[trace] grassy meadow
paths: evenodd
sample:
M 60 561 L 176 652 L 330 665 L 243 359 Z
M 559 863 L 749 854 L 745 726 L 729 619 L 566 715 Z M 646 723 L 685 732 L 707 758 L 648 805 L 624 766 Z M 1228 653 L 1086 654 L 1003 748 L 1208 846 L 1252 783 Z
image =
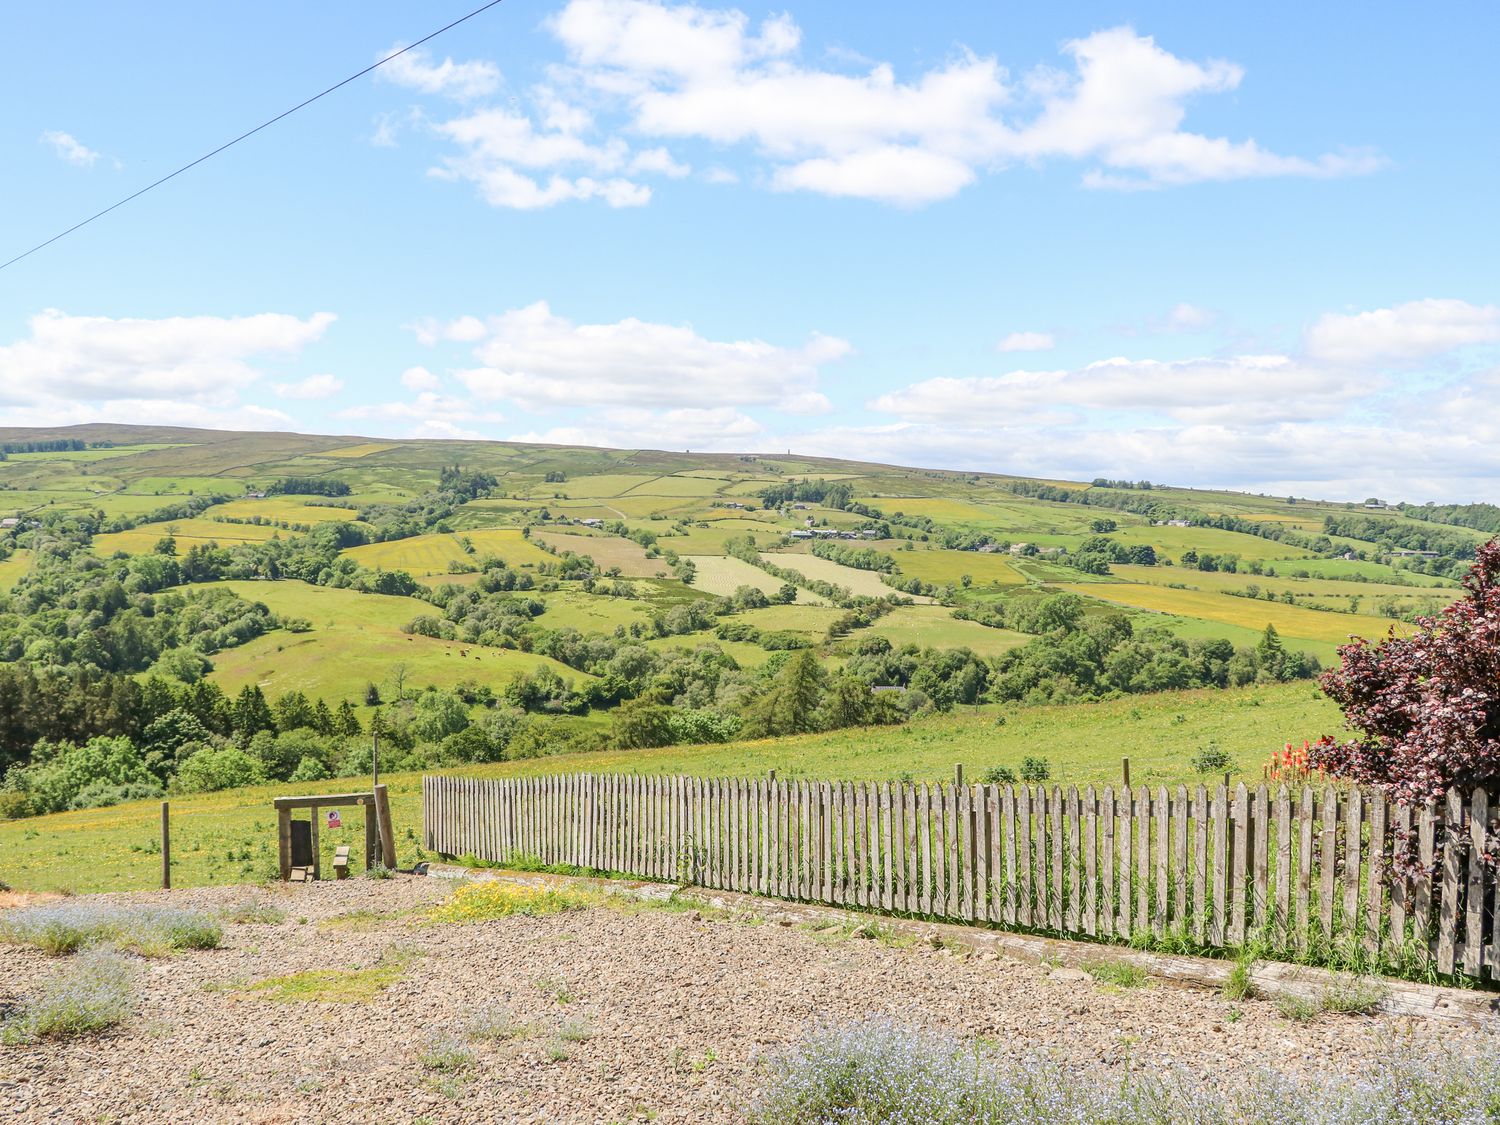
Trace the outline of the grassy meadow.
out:
M 904 575 L 955 590 L 947 605 L 929 599 L 896 608 L 840 640 L 827 633 L 846 612 L 803 590 L 795 602 L 713 618 L 804 637 L 829 667 L 842 667 L 865 637 L 925 648 L 965 647 L 991 659 L 1032 640 L 1028 635 L 954 617 L 953 610 L 1002 607 L 1017 595 L 1079 594 L 1091 613 L 1126 613 L 1138 627 L 1162 625 L 1184 639 L 1221 638 L 1252 647 L 1270 622 L 1287 643 L 1331 663 L 1347 635 L 1384 636 L 1393 614 L 1436 608 L 1460 592 L 1453 581 L 1416 572 L 1376 541 L 1335 540 L 1363 558 L 1324 558 L 1291 543 L 1203 526 L 1173 527 L 1113 506 L 1109 488 L 1091 504 L 1036 499 L 1012 490 L 1016 478 L 779 455 L 694 454 L 462 441 L 378 441 L 353 437 L 84 425 L 67 435 L 115 445 L 57 454 L 21 454 L 0 462 L 0 517 L 71 511 L 137 520 L 193 494 L 233 498 L 193 519 L 151 522 L 94 537 L 95 554 L 142 554 L 173 533 L 180 553 L 198 542 L 244 543 L 297 534 L 273 525 L 353 520 L 364 510 L 431 497 L 444 467 L 484 470 L 497 478 L 487 497 L 447 507 L 440 531 L 349 548 L 346 556 L 366 568 L 407 571 L 425 587 L 476 582 L 472 568 L 486 555 L 534 573 L 564 550 L 592 556 L 601 571 L 619 568 L 634 597 L 589 593 L 578 580 L 546 581 L 537 628 L 607 635 L 642 624 L 643 644 L 656 651 L 716 643 L 744 668 L 759 668 L 775 657 L 755 642 L 717 640 L 712 627 L 684 635 L 652 636 L 651 619 L 687 602 L 729 595 L 746 584 L 772 594 L 782 580 L 725 552 L 726 539 L 750 536 L 768 561 L 877 599 L 893 593 L 877 574 L 817 558 L 787 534 L 807 524 L 854 530 L 870 523 L 860 512 L 823 506 L 828 494 L 767 509 L 767 486 L 822 481 L 846 485 L 853 500 L 889 516 L 893 539 L 845 544 L 888 552 Z M 1049 759 L 1056 780 L 1077 783 L 1113 781 L 1126 754 L 1138 781 L 1192 781 L 1191 755 L 1212 740 L 1229 752 L 1239 774 L 1256 778 L 1267 753 L 1284 742 L 1335 730 L 1340 717 L 1311 683 L 1305 683 L 1147 696 L 1062 707 L 981 707 L 917 719 L 900 728 L 858 729 L 770 741 L 547 757 L 481 769 L 484 774 L 616 769 L 859 778 L 946 778 L 959 761 L 975 776 L 1033 754 Z M 588 675 L 535 654 L 407 634 L 402 627 L 436 608 L 426 601 L 283 581 L 227 583 L 243 597 L 265 603 L 286 626 L 212 656 L 211 679 L 230 693 L 256 683 L 272 698 L 293 688 L 325 701 L 362 703 L 369 682 L 388 698 L 399 675 L 409 691 L 473 682 L 500 691 L 515 674 L 547 666 L 576 684 Z M 156 806 L 145 804 L 0 823 L 0 879 L 19 887 L 95 889 L 151 885 Z M 270 787 L 175 800 L 179 884 L 258 878 L 268 870 L 273 846 Z M 1110 575 L 1085 575 L 1059 554 L 1031 558 L 942 547 L 944 534 L 984 532 L 998 540 L 1076 551 L 1105 518 L 1117 543 L 1152 545 L 1162 562 L 1180 563 L 1187 552 L 1234 555 L 1263 574 L 1116 565 Z M 1127 496 L 1319 535 L 1327 518 L 1361 512 L 1360 505 L 1163 487 Z M 691 587 L 634 541 L 581 525 L 583 518 L 621 522 L 696 563 Z M 391 781 L 404 860 L 415 856 L 418 777 L 394 774 Z M 336 479 L 350 486 L 348 497 L 247 496 L 289 476 Z M 25 541 L 0 562 L 0 594 L 24 579 L 33 566 Z M 578 719 L 547 718 L 548 723 L 610 727 L 609 710 Z M 1382 527 L 1435 529 L 1410 516 L 1390 511 Z M 1085 497 L 1095 485 L 1045 482 Z M 1276 594 L 1276 601 L 1239 596 L 1252 586 Z M 1440 531 L 1478 540 L 1481 534 L 1443 525 Z M 326 849 L 343 840 L 325 832 Z
M 480 647 L 402 632 L 402 626 L 433 608 L 417 599 L 314 586 L 298 582 L 245 581 L 220 583 L 248 600 L 262 602 L 280 616 L 301 619 L 311 627 L 305 632 L 273 631 L 216 655 L 210 678 L 231 695 L 247 684 L 257 684 L 272 695 L 298 689 L 312 697 L 361 705 L 367 683 L 374 683 L 388 695 L 394 669 L 403 668 L 411 685 L 451 688 L 466 680 L 480 680 L 501 688 L 514 674 L 548 666 L 567 679 L 584 680 L 587 675 L 545 657 L 504 649 Z
M 480 556 L 493 555 L 512 566 L 532 566 L 549 559 L 548 555 L 523 537 L 519 529 L 493 528 L 461 532 L 421 535 L 403 539 L 367 544 L 346 549 L 345 555 L 363 566 L 375 569 L 404 570 L 415 575 L 446 574 L 454 564 L 472 566 Z
M 1156 785 L 1208 782 L 1191 769 L 1192 756 L 1211 741 L 1230 753 L 1236 777 L 1259 781 L 1264 760 L 1286 741 L 1336 732 L 1340 718 L 1336 708 L 1309 684 L 1173 693 L 1062 707 L 985 707 L 919 720 L 902 727 L 849 730 L 764 741 L 554 756 L 453 771 L 475 777 L 528 776 L 578 772 L 752 776 L 774 768 L 781 778 L 952 780 L 954 764 L 964 764 L 968 780 L 977 781 L 992 766 L 1017 767 L 1028 754 L 1048 759 L 1053 782 L 1064 785 L 1119 784 L 1122 757 L 1131 757 L 1132 783 Z M 69 812 L 17 821 L 0 821 L 0 879 L 22 890 L 104 891 L 150 888 L 159 880 L 159 802 L 138 802 L 104 809 Z M 357 791 L 362 782 L 350 779 L 303 785 L 264 786 L 172 799 L 174 886 L 260 881 L 275 869 L 275 819 L 270 800 L 280 794 Z M 403 866 L 420 857 L 420 774 L 396 773 L 381 778 L 390 786 L 394 824 Z M 358 810 L 344 810 L 344 829 L 320 832 L 325 865 L 341 843 L 362 855 L 362 822 Z

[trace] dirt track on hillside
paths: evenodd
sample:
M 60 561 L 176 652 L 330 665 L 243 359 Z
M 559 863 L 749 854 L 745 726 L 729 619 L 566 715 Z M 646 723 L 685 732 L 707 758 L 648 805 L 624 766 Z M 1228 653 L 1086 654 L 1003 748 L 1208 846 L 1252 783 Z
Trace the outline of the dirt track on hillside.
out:
M 665 912 L 600 908 L 537 919 L 517 917 L 475 925 L 423 925 L 425 908 L 453 890 L 443 879 L 401 878 L 278 888 L 221 888 L 109 897 L 216 909 L 254 898 L 286 912 L 279 924 L 226 924 L 224 948 L 145 963 L 136 1017 L 102 1039 L 0 1049 L 0 1119 L 9 1122 L 583 1122 L 726 1122 L 740 1120 L 757 1093 L 765 1053 L 794 1040 L 814 1022 L 880 1015 L 1118 1070 L 1178 1063 L 1203 1073 L 1233 1074 L 1236 1068 L 1343 1069 L 1392 1033 L 1448 1039 L 1480 1036 L 1422 1022 L 1328 1015 L 1309 1023 L 1288 1022 L 1267 1002 L 1231 1004 L 1207 992 L 1163 985 L 1121 990 L 1041 965 L 970 957 L 927 947 L 896 949 L 865 939 L 821 936 L 794 928 Z M 247 987 L 268 977 L 311 969 L 365 967 L 400 962 L 402 977 L 369 1004 L 278 1003 Z M 469 1043 L 476 1063 L 457 1077 L 424 1066 L 422 1059 L 443 1036 L 463 1037 L 470 1021 L 488 1011 L 529 1029 L 516 1037 Z M 0 1008 L 18 1000 L 64 964 L 31 950 L 4 949 Z

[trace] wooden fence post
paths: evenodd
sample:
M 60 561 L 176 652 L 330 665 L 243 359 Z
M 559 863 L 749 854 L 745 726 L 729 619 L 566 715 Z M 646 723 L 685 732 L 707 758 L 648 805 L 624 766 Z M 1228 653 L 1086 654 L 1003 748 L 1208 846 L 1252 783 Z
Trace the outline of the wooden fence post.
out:
M 161 805 L 161 852 L 162 874 L 162 888 L 166 890 L 171 888 L 170 830 L 169 823 L 169 802 L 163 801 Z
M 374 792 L 375 807 L 377 814 L 383 865 L 394 870 L 397 864 L 395 839 L 391 817 L 387 786 L 382 784 L 375 787 Z

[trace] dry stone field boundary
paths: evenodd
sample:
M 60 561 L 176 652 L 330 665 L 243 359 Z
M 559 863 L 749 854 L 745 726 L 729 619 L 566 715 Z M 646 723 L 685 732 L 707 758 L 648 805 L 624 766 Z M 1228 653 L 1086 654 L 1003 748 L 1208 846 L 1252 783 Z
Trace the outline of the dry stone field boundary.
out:
M 1494 843 L 1487 793 L 1450 791 L 1445 802 L 1415 811 L 1375 793 L 1343 788 L 1162 788 L 963 785 L 604 775 L 489 780 L 429 775 L 423 782 L 424 845 L 431 851 L 496 863 L 529 860 L 801 901 L 1104 940 L 1187 941 L 1205 948 L 1241 949 L 1253 943 L 1296 958 L 1362 957 L 1367 967 L 1425 971 L 1478 983 L 1500 979 L 1500 903 L 1485 853 Z M 1399 876 L 1390 862 L 1397 829 L 1414 831 L 1429 876 Z

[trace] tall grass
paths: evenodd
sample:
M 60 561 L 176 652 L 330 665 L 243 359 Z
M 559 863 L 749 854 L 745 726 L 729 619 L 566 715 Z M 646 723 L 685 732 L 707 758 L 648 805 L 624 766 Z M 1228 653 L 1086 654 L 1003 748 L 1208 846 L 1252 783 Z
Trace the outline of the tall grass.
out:
M 1349 1077 L 1330 1079 L 1296 1078 L 1264 1070 L 1235 1081 L 1218 1074 L 1193 1074 L 1167 1066 L 1121 1079 L 1038 1056 L 1015 1056 L 881 1021 L 818 1029 L 797 1044 L 768 1060 L 768 1081 L 750 1119 L 760 1125 L 1138 1125 L 1168 1125 L 1186 1121 L 1206 1125 L 1401 1125 L 1412 1122 L 1476 1125 L 1495 1121 L 1500 1113 L 1500 1061 L 1492 1053 L 1474 1057 L 1439 1048 L 1422 1049 L 1397 1041 Z

